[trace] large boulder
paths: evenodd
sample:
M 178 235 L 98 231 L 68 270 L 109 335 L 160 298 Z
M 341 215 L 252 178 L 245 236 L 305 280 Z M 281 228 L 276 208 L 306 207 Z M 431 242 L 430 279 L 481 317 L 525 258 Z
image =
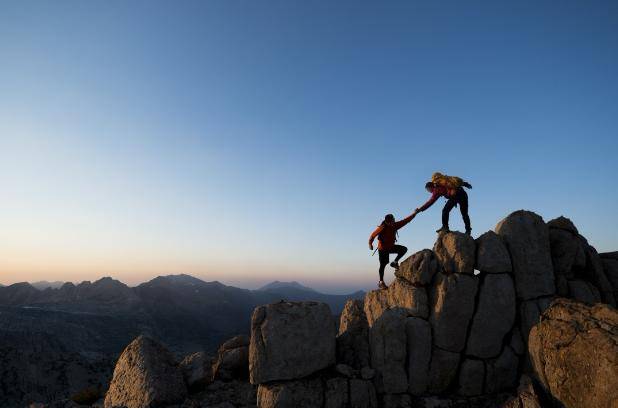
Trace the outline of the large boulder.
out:
M 586 303 L 592 305 L 592 304 L 601 302 L 601 297 L 600 293 L 596 287 L 592 283 L 582 280 L 575 280 L 571 281 L 568 281 L 568 285 L 570 297 L 581 302 Z
M 225 342 L 218 350 L 218 357 L 213 367 L 213 378 L 216 380 L 229 381 L 233 379 L 248 379 L 248 374 L 249 338 L 245 335 L 239 335 Z
M 484 276 L 481 283 L 477 310 L 473 318 L 467 345 L 466 354 L 485 359 L 499 356 L 501 351 L 504 337 L 511 329 L 515 320 L 516 310 L 516 303 L 515 290 L 511 277 L 507 274 L 489 274 Z
M 406 322 L 407 353 L 408 393 L 415 395 L 421 395 L 426 391 L 428 382 L 428 376 L 430 365 L 432 346 L 431 325 L 425 320 L 414 317 L 407 317 Z
M 387 290 L 378 289 L 370 291 L 365 295 L 364 304 L 364 309 L 368 324 L 371 327 L 374 323 L 389 307 L 389 298 Z
M 433 329 L 433 341 L 436 346 L 447 351 L 456 352 L 462 351 L 465 345 L 468 326 L 474 310 L 478 282 L 478 278 L 473 276 L 458 274 L 445 275 L 439 272 L 431 292 L 431 310 L 429 320 Z
M 582 243 L 577 234 L 569 230 L 560 228 L 553 228 L 550 220 L 548 224 L 549 228 L 550 245 L 552 261 L 556 275 L 562 275 L 573 279 L 575 271 L 584 269 L 586 265 L 586 257 Z
M 382 314 L 374 323 L 370 330 L 370 335 L 371 367 L 376 370 L 375 384 L 378 392 L 383 393 L 401 393 L 406 391 L 408 387 L 408 382 L 405 368 L 406 358 L 406 320 L 407 314 L 404 310 L 396 309 L 389 309 Z
M 387 290 L 387 294 L 388 304 L 390 308 L 405 308 L 409 315 L 423 318 L 427 318 L 428 314 L 428 302 L 426 289 L 421 287 L 416 287 L 402 279 L 396 279 L 389 287 Z
M 369 340 L 368 336 L 369 330 L 368 322 L 364 310 L 364 304 L 362 300 L 351 300 L 347 301 L 340 317 L 339 334 L 337 337 L 337 361 L 348 365 L 358 370 L 369 366 Z
M 398 278 L 385 290 L 374 290 L 367 293 L 365 297 L 364 308 L 369 326 L 372 326 L 377 319 L 383 314 L 386 309 L 393 308 L 406 309 L 409 315 L 425 318 L 429 315 L 428 307 L 427 290 L 423 287 L 418 287 L 413 285 L 406 280 Z
M 295 379 L 302 378 L 329 366 L 334 365 L 336 358 L 336 324 L 327 304 L 316 302 L 280 302 L 256 308 L 253 313 L 251 325 L 251 339 L 249 351 L 249 362 L 250 380 L 252 384 L 259 384 L 271 381 Z
M 440 234 L 434 246 L 434 251 L 436 256 L 444 271 L 448 274 L 453 273 L 474 274 L 476 246 L 474 239 L 469 235 L 458 232 L 449 232 Z
M 197 391 L 203 389 L 204 387 L 212 382 L 212 367 L 214 362 L 213 358 L 202 352 L 197 352 L 185 357 L 179 365 L 186 383 L 190 391 Z
M 350 398 L 350 407 L 359 408 L 377 408 L 378 404 L 374 386 L 371 381 L 356 379 L 349 380 Z
M 485 366 L 484 362 L 480 360 L 466 359 L 461 365 L 459 376 L 459 383 L 458 394 L 465 396 L 474 396 L 481 395 L 483 391 L 485 376 Z
M 588 278 L 601 293 L 602 300 L 606 303 L 610 304 L 615 307 L 615 300 L 613 296 L 614 288 L 605 274 L 602 260 L 594 247 L 586 244 L 584 249 L 586 253 L 586 273 Z
M 164 347 L 149 337 L 139 336 L 128 345 L 118 359 L 104 404 L 106 408 L 124 407 L 129 408 L 161 407 L 183 401 L 187 394 L 187 390 L 182 373 L 170 352 Z
M 511 261 L 509 253 L 502 239 L 494 231 L 488 231 L 476 239 L 476 269 L 486 273 L 508 273 L 512 271 Z
M 576 227 L 570 219 L 563 216 L 558 217 L 547 222 L 548 227 L 552 229 L 558 229 L 569 232 L 575 235 L 579 234 Z
M 409 257 L 400 264 L 399 270 L 395 272 L 395 276 L 405 280 L 416 286 L 425 286 L 431 283 L 433 277 L 438 269 L 438 262 L 432 251 L 428 249 L 424 249 Z
M 457 376 L 460 359 L 460 354 L 447 351 L 434 347 L 433 346 L 428 381 L 428 392 L 432 394 L 440 394 L 447 391 Z
M 348 388 L 349 390 L 348 380 L 345 378 L 336 377 L 325 380 L 324 401 L 324 408 L 344 408 L 348 406 L 349 395 Z
M 618 310 L 603 304 L 598 304 L 592 307 L 570 300 L 560 298 L 554 301 L 543 315 L 540 323 L 531 329 L 528 346 L 535 374 L 552 396 L 569 408 L 618 407 Z
M 548 228 L 539 215 L 529 211 L 519 210 L 509 215 L 496 226 L 496 233 L 502 237 L 510 253 L 515 281 L 517 297 L 524 299 L 532 299 L 542 296 L 553 295 L 555 292 L 554 275 L 551 257 Z
M 260 384 L 257 393 L 257 406 L 261 408 L 322 408 L 324 401 L 324 388 L 320 379 L 308 379 L 282 382 L 276 382 L 265 384 Z
M 518 376 L 519 358 L 509 346 L 505 346 L 500 356 L 494 359 L 487 360 L 486 367 L 485 392 L 488 393 L 492 393 L 504 391 L 516 387 Z

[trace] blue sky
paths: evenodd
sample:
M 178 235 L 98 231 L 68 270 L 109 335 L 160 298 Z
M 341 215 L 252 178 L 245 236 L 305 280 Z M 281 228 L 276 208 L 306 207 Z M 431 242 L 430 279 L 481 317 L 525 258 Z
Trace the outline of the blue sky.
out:
M 618 3 L 611 1 L 443 1 L 343 2 L 309 1 L 57 2 L 5 1 L 0 6 L 0 238 L 0 281 L 95 279 L 106 274 L 133 284 L 163 273 L 185 273 L 251 288 L 273 279 L 297 281 L 332 292 L 372 287 L 377 279 L 376 257 L 371 257 L 366 242 L 371 231 L 388 211 L 401 218 L 428 199 L 423 186 L 434 170 L 462 176 L 471 182 L 470 210 L 475 236 L 491 228 L 508 213 L 522 208 L 536 211 L 547 220 L 562 215 L 570 217 L 598 251 L 618 250 L 616 174 L 618 170 Z M 443 201 L 417 217 L 399 236 L 411 252 L 433 246 Z M 460 215 L 452 213 L 452 229 L 463 229 Z

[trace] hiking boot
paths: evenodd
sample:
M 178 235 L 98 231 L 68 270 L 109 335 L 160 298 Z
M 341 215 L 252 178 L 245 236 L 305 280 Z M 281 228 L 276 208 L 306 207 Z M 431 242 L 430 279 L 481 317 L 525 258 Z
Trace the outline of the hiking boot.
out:
M 469 236 L 471 236 L 471 230 L 472 232 L 471 228 L 467 229 L 466 228 L 465 234 Z
M 383 290 L 388 288 L 386 284 L 385 285 L 384 281 L 379 281 L 378 285 L 379 289 L 382 289 Z
M 440 228 L 441 229 L 436 230 L 436 233 L 440 234 L 441 233 L 445 233 L 450 232 L 450 231 L 449 227 L 446 227 L 444 226 Z
M 399 270 L 399 266 L 398 262 L 395 261 L 391 263 L 390 262 L 390 266 L 394 268 L 395 270 Z

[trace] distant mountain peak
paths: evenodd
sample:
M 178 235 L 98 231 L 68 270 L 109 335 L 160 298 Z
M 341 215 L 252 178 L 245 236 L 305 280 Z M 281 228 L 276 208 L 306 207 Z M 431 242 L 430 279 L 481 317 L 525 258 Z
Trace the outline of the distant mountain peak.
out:
M 291 288 L 304 291 L 313 292 L 318 292 L 311 288 L 305 286 L 296 281 L 287 282 L 283 281 L 274 281 L 270 283 L 258 289 L 258 290 L 263 291 L 269 291 L 283 289 L 287 289 Z

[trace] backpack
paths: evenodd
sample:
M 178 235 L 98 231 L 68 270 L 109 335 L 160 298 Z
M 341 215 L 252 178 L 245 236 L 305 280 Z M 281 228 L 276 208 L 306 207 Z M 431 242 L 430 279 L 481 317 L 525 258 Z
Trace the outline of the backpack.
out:
M 431 178 L 431 182 L 437 185 L 443 186 L 450 190 L 454 190 L 458 189 L 462 187 L 471 188 L 471 185 L 459 177 L 453 176 L 449 176 L 438 172 L 434 172 Z

